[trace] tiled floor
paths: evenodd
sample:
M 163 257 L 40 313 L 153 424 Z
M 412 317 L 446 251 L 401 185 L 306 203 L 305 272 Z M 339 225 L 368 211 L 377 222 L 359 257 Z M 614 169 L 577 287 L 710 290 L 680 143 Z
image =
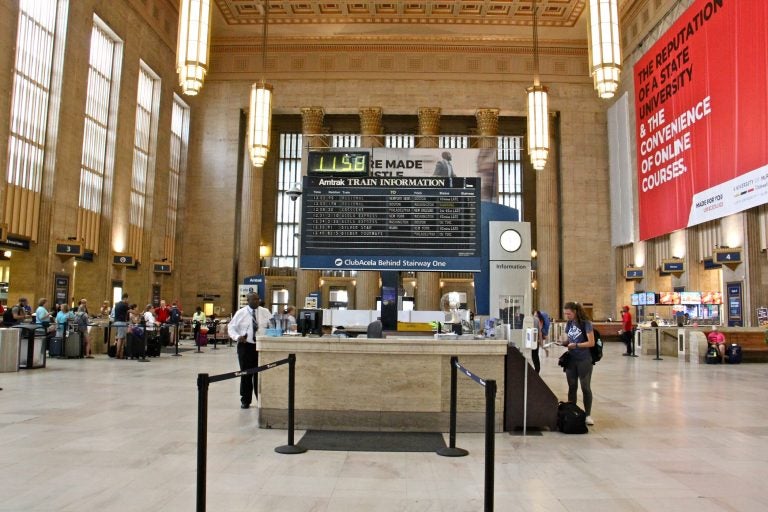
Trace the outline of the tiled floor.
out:
M 495 510 L 588 511 L 768 511 L 767 475 L 768 466 L 768 366 L 762 364 L 723 366 L 682 364 L 670 356 L 659 362 L 647 356 L 635 359 L 620 356 L 620 344 L 608 344 L 606 357 L 596 367 L 593 378 L 595 427 L 585 436 L 567 436 L 554 432 L 526 438 L 499 433 L 496 438 Z M 148 363 L 111 360 L 102 355 L 93 360 L 51 360 L 47 369 L 0 374 L 0 479 L 0 511 L 194 511 L 196 487 L 197 372 L 219 373 L 238 369 L 233 347 L 199 354 L 185 352 L 182 357 L 163 356 Z M 208 448 L 208 511 L 387 511 L 478 511 L 483 509 L 483 434 L 459 434 L 458 445 L 471 451 L 468 457 L 450 459 L 427 453 L 308 452 L 301 455 L 278 455 L 273 448 L 286 442 L 286 431 L 256 429 L 256 409 L 240 410 L 236 380 L 211 384 Z M 552 357 L 543 359 L 543 376 L 559 396 L 565 396 L 565 378 Z

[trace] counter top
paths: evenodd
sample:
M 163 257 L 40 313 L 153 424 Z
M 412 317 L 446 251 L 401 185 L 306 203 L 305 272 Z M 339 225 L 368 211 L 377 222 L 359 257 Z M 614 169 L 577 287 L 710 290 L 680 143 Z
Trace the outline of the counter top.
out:
M 439 340 L 423 337 L 390 337 L 382 339 L 330 337 L 311 337 L 289 336 L 276 337 L 261 336 L 257 338 L 257 350 L 262 351 L 332 353 L 346 353 L 355 354 L 372 353 L 405 354 L 462 355 L 483 355 L 506 354 L 507 348 L 507 340 L 481 339 Z

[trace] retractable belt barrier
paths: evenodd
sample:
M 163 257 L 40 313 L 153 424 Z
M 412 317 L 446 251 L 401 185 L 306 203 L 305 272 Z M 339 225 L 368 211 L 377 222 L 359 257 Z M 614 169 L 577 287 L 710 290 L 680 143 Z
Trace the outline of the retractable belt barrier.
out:
M 465 367 L 458 361 L 458 357 L 452 356 L 450 362 L 451 367 L 450 400 L 450 421 L 449 446 L 436 451 L 437 455 L 452 457 L 467 456 L 469 451 L 456 447 L 456 422 L 457 400 L 457 371 L 459 370 L 471 379 L 485 388 L 486 407 L 485 416 L 485 476 L 484 499 L 484 512 L 493 512 L 494 487 L 495 441 L 495 401 L 497 390 L 496 380 L 485 380 L 475 374 Z
M 294 411 L 295 389 L 295 365 L 296 359 L 295 354 L 289 354 L 288 358 L 269 363 L 252 369 L 231 372 L 212 376 L 206 373 L 200 373 L 197 378 L 198 394 L 198 438 L 197 461 L 197 489 L 196 512 L 202 512 L 206 511 L 207 441 L 208 392 L 211 383 L 217 382 L 254 374 L 281 366 L 285 364 L 289 364 L 288 387 L 288 444 L 276 447 L 275 452 L 283 454 L 295 454 L 307 452 L 305 448 L 294 444 Z

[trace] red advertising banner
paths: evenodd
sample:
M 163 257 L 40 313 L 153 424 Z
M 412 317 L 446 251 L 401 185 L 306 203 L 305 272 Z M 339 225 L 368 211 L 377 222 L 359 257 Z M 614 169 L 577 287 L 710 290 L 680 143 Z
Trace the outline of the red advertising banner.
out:
M 696 0 L 673 25 L 636 63 L 634 70 L 640 240 L 644 240 L 745 210 L 768 202 L 768 47 L 768 0 Z

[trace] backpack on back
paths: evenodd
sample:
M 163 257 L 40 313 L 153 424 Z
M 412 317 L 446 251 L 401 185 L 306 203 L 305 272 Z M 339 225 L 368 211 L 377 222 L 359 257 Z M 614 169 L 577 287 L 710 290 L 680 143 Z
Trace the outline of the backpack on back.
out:
M 178 308 L 174 307 L 170 310 L 169 321 L 172 324 L 177 324 L 181 322 L 181 314 Z
M 593 328 L 593 332 L 595 343 L 590 349 L 590 353 L 592 358 L 593 365 L 601 360 L 603 356 L 603 342 L 600 334 L 598 330 Z
M 577 404 L 569 402 L 560 402 L 558 407 L 557 420 L 557 426 L 559 431 L 568 434 L 583 434 L 588 433 L 588 428 L 586 424 L 586 413 Z

